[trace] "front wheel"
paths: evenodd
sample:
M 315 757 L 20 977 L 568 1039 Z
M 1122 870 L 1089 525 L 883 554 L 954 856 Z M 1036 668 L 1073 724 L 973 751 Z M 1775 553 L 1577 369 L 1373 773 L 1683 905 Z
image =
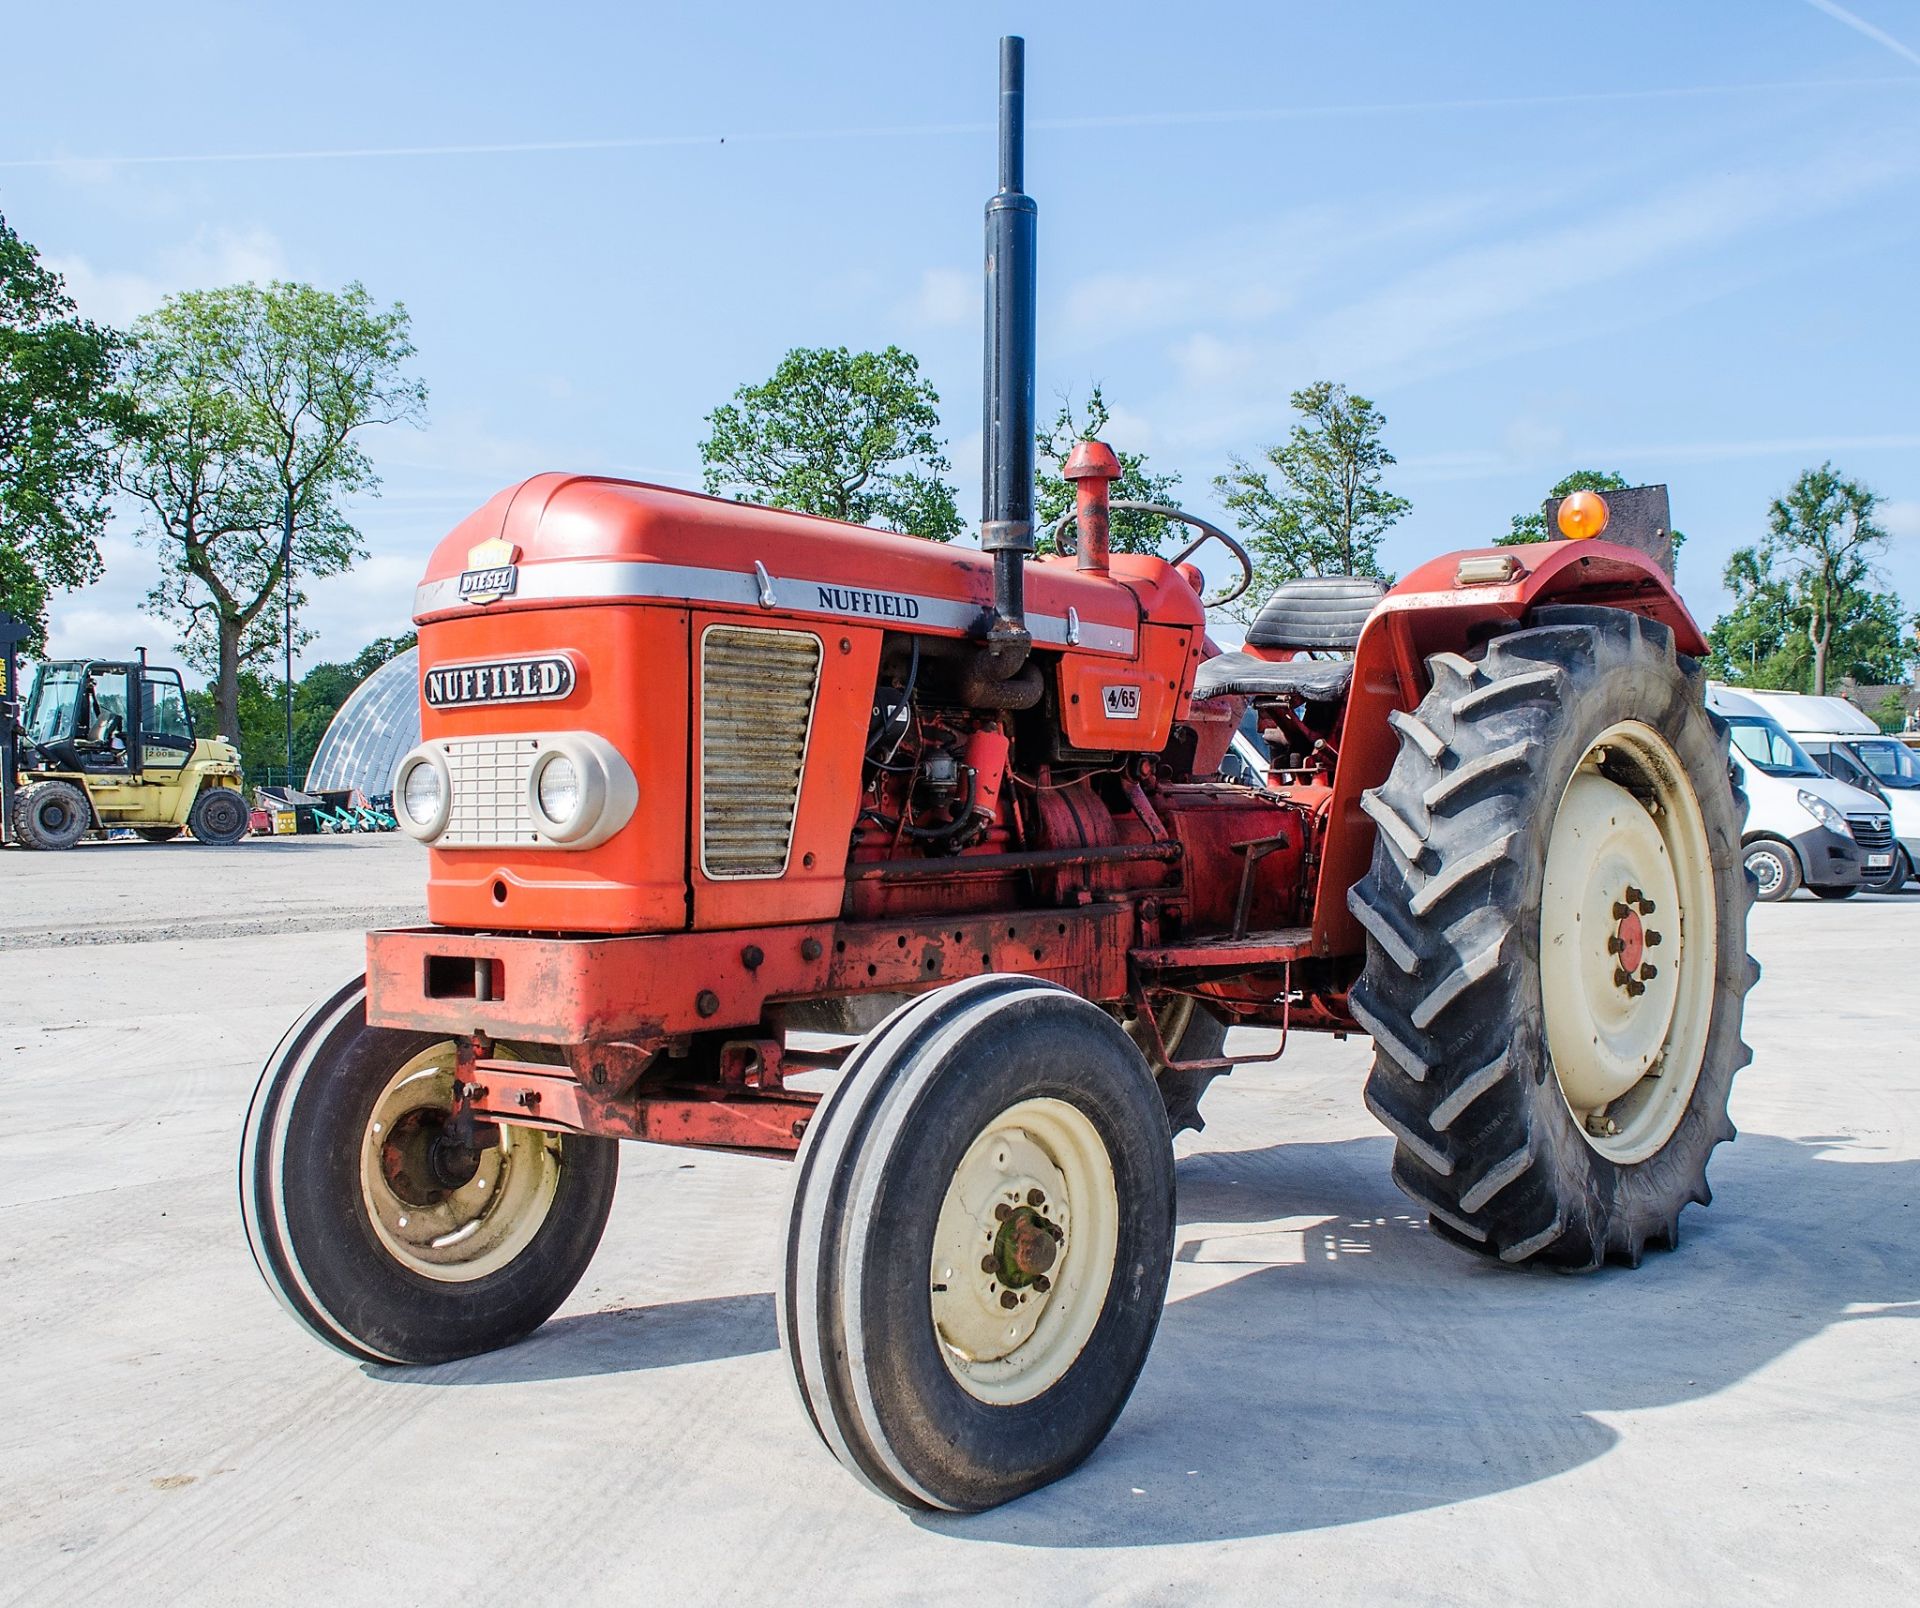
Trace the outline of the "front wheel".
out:
M 522 1338 L 548 1318 L 578 1283 L 597 1247 L 613 1198 L 618 1166 L 617 1141 L 502 1125 L 466 1144 L 451 1121 L 456 1050 L 451 1041 L 366 1024 L 364 979 L 357 979 L 315 1007 L 290 1031 L 264 1069 L 247 1116 L 240 1166 L 241 1210 L 257 1266 L 283 1304 L 318 1338 L 364 1361 L 435 1364 L 493 1350 Z
M 970 979 L 911 1001 L 866 1039 L 808 1128 L 797 1163 L 786 1264 L 778 1301 L 782 1342 L 815 1428 L 840 1461 L 879 1493 L 903 1505 L 968 1513 L 995 1506 L 1065 1475 L 1095 1449 L 1120 1413 L 1146 1359 L 1165 1295 L 1173 1244 L 1174 1171 L 1166 1115 L 1147 1066 L 1120 1026 L 1099 1008 L 1049 983 L 998 975 Z
M 1802 884 L 1798 856 L 1788 844 L 1771 839 L 1758 839 L 1746 846 L 1743 856 L 1745 869 L 1753 879 L 1756 898 L 1762 902 L 1781 902 L 1791 897 Z
M 86 793 L 79 787 L 63 780 L 53 779 L 30 784 L 18 791 L 15 808 L 15 833 L 25 847 L 42 850 L 63 850 L 76 846 L 92 825 L 92 816 Z
M 1744 943 L 1750 895 L 1739 837 L 1745 804 L 1728 781 L 1726 727 L 1704 708 L 1700 667 L 1677 656 L 1666 627 L 1616 609 L 1553 606 L 1537 611 L 1537 626 L 1495 640 L 1477 662 L 1447 653 L 1430 660 L 1434 686 L 1416 711 L 1393 718 L 1402 746 L 1386 782 L 1363 799 L 1379 830 L 1372 868 L 1349 902 L 1368 935 L 1366 966 L 1350 1007 L 1376 1043 L 1366 1101 L 1397 1141 L 1392 1175 L 1443 1236 L 1502 1260 L 1587 1268 L 1676 1244 L 1681 1209 L 1709 1198 L 1704 1172 L 1713 1147 L 1734 1135 L 1726 1110 L 1732 1075 L 1751 1058 L 1740 1036 L 1744 996 L 1758 974 Z

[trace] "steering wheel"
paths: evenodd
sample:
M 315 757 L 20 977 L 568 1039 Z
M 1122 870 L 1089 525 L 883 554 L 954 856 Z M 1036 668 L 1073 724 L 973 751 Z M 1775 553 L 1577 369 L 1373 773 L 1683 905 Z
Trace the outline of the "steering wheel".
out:
M 1175 566 L 1181 565 L 1210 540 L 1217 540 L 1229 550 L 1240 566 L 1241 577 L 1237 586 L 1211 599 L 1203 600 L 1206 607 L 1214 607 L 1236 600 L 1246 592 L 1253 579 L 1253 564 L 1245 548 L 1233 537 L 1212 523 L 1186 511 L 1162 504 L 1133 500 L 1114 500 L 1108 504 L 1112 512 L 1130 511 L 1150 514 L 1198 528 L 1202 534 L 1168 562 Z M 1077 539 L 1069 544 L 1065 538 L 1066 527 L 1076 520 L 1076 510 L 1070 508 L 1054 522 L 1051 532 L 1057 551 L 1066 554 L 1077 553 Z

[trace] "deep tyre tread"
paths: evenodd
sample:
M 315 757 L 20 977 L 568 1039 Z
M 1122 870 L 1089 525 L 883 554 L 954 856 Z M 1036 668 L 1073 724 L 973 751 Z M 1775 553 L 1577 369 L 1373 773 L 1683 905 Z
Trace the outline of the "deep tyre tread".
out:
M 784 1271 L 777 1297 L 781 1341 L 804 1406 L 822 1439 L 846 1467 L 877 1493 L 910 1508 L 973 1512 L 997 1505 L 1065 1475 L 1097 1447 L 1127 1402 L 1156 1330 L 1172 1257 L 1175 1177 L 1163 1105 L 1140 1053 L 1107 1013 L 1053 985 L 1024 977 L 989 974 L 907 1002 L 865 1040 L 808 1126 L 796 1164 Z M 1019 1100 L 1045 1097 L 1070 1102 L 1096 1125 L 1113 1167 L 1121 1206 L 1118 1249 L 1107 1297 L 1085 1346 L 1063 1376 L 1037 1396 L 1016 1405 L 989 1405 L 958 1384 L 943 1358 L 927 1299 L 934 1216 L 957 1164 L 977 1133 Z
M 92 826 L 92 812 L 87 796 L 80 787 L 62 780 L 52 779 L 29 784 L 18 791 L 15 798 L 14 829 L 18 840 L 28 848 L 46 851 L 64 850 L 76 846 Z
M 459 1284 L 430 1279 L 402 1265 L 382 1246 L 369 1225 L 359 1179 L 359 1146 L 373 1102 L 393 1072 L 437 1040 L 432 1035 L 369 1027 L 365 1020 L 365 979 L 361 976 L 316 1004 L 290 1029 L 266 1063 L 248 1108 L 240 1156 L 238 1195 L 249 1245 L 262 1276 L 286 1309 L 320 1340 L 363 1361 L 382 1364 L 437 1364 L 491 1351 L 523 1338 L 546 1320 L 576 1286 L 596 1250 L 612 1203 L 618 1171 L 618 1141 L 567 1135 L 557 1190 L 542 1226 L 518 1256 L 495 1272 Z
M 196 840 L 208 846 L 230 846 L 244 840 L 250 829 L 250 812 L 242 794 L 230 787 L 209 787 L 200 792 L 189 812 L 188 826 Z
M 1494 640 L 1477 660 L 1446 652 L 1429 660 L 1433 688 L 1415 711 L 1392 719 L 1400 749 L 1387 780 L 1362 803 L 1379 828 L 1371 871 L 1351 891 L 1348 905 L 1367 935 L 1366 967 L 1350 998 L 1354 1017 L 1376 1040 L 1366 1102 L 1395 1139 L 1394 1179 L 1443 1238 L 1499 1261 L 1585 1269 L 1676 1244 L 1681 1207 L 1708 1197 L 1704 1171 L 1713 1148 L 1734 1134 L 1725 1112 L 1732 1075 L 1752 1057 L 1739 1036 L 1744 996 L 1759 974 L 1744 941 L 1752 890 L 1740 844 L 1746 799 L 1728 779 L 1725 725 L 1704 708 L 1701 667 L 1677 653 L 1667 627 L 1622 610 L 1550 606 L 1536 611 L 1531 627 Z M 1666 1143 L 1639 1163 L 1619 1164 L 1588 1142 L 1561 1092 L 1548 1055 L 1539 966 L 1541 896 L 1548 836 L 1568 778 L 1593 739 L 1622 719 L 1652 727 L 1679 757 L 1703 811 L 1715 897 L 1716 960 L 1706 1049 L 1692 1099 Z

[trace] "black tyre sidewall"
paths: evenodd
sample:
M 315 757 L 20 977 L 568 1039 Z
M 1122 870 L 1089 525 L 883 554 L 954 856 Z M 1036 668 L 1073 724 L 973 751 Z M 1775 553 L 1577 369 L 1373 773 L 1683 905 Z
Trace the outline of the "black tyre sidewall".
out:
M 611 1205 L 619 1166 L 616 1140 L 564 1136 L 560 1177 L 544 1223 L 512 1263 L 482 1278 L 455 1283 L 430 1279 L 401 1265 L 379 1241 L 368 1218 L 360 1176 L 361 1146 L 375 1103 L 397 1068 L 439 1041 L 435 1036 L 366 1026 L 362 988 L 355 999 L 339 995 L 305 1034 L 292 1034 L 265 1074 L 249 1138 L 255 1147 L 251 1228 L 263 1272 L 314 1333 L 347 1352 L 375 1362 L 438 1363 L 491 1351 L 522 1338 L 543 1323 L 574 1288 L 594 1254 Z
M 250 817 L 244 798 L 234 788 L 212 787 L 202 791 L 192 806 L 189 817 L 190 828 L 197 840 L 210 846 L 230 846 L 242 840 L 247 834 Z M 216 822 L 208 821 L 209 815 L 217 815 L 223 808 L 232 808 L 237 814 L 237 824 L 226 830 L 220 830 Z
M 1163 1306 L 1173 1247 L 1174 1169 L 1164 1108 L 1143 1060 L 1121 1027 L 1096 1006 L 1046 986 L 1009 999 L 988 1020 L 949 1045 L 939 1063 L 923 1066 L 924 1036 L 877 1070 L 880 1082 L 917 1085 L 906 1108 L 891 1108 L 886 1087 L 841 1100 L 818 1119 L 855 1125 L 834 1176 L 816 1182 L 833 1193 L 824 1211 L 821 1310 L 858 1323 L 857 1349 L 843 1332 L 828 1335 L 825 1401 L 808 1407 L 831 1416 L 848 1444 L 843 1456 L 874 1487 L 902 1504 L 978 1512 L 1062 1477 L 1097 1447 L 1119 1415 L 1145 1362 Z M 1034 1097 L 1061 1100 L 1085 1114 L 1101 1138 L 1114 1171 L 1120 1221 L 1112 1279 L 1089 1339 L 1062 1379 L 1030 1401 L 1003 1407 L 969 1394 L 948 1368 L 933 1324 L 929 1291 L 934 1233 L 944 1195 L 967 1148 L 1006 1109 Z M 867 1438 L 872 1427 L 912 1483 L 904 1487 Z M 882 1123 L 896 1137 L 884 1156 L 866 1140 Z M 870 1187 L 873 1209 L 855 1219 L 851 1203 Z M 865 1360 L 865 1376 L 856 1384 L 848 1357 L 855 1348 Z M 863 1386 L 866 1412 L 854 1398 Z
M 1761 839 L 1747 843 L 1742 851 L 1742 866 L 1747 858 L 1761 851 L 1776 858 L 1781 865 L 1782 875 L 1771 891 L 1760 890 L 1756 882 L 1756 899 L 1762 902 L 1784 902 L 1803 885 L 1796 854 L 1789 845 L 1770 839 Z
M 31 847 L 44 850 L 59 850 L 74 847 L 91 827 L 91 810 L 84 792 L 75 785 L 64 782 L 43 782 L 24 788 L 19 796 L 20 817 L 17 830 L 22 841 Z M 41 812 L 56 804 L 61 810 L 61 820 L 50 830 L 41 823 Z

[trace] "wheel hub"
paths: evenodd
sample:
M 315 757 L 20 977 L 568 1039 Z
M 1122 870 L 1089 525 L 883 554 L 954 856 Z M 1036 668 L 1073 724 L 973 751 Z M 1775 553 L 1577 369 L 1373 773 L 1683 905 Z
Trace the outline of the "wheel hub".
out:
M 1642 1159 L 1665 1142 L 1684 1110 L 1704 1047 L 1711 980 L 1713 886 L 1700 810 L 1675 756 L 1651 729 L 1627 722 L 1592 745 L 1565 789 L 1549 838 L 1541 908 L 1541 987 L 1552 1064 L 1565 1100 L 1592 1143 L 1619 1162 Z M 1700 922 L 1688 923 L 1689 908 L 1703 912 Z M 1689 954 L 1689 940 L 1705 954 Z

